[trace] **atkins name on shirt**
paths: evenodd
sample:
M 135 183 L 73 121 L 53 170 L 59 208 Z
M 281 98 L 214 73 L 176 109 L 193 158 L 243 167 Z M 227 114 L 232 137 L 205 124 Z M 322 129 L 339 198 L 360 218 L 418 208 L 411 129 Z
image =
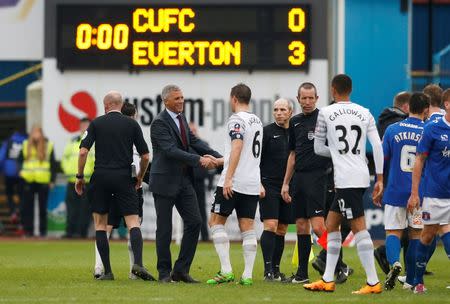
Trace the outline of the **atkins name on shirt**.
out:
M 333 112 L 329 117 L 330 122 L 331 121 L 333 121 L 337 118 L 342 115 L 353 115 L 360 119 L 362 122 L 366 121 L 366 118 L 358 111 L 354 109 L 349 108 L 347 109 L 342 109 L 342 108 L 337 111 Z
M 421 138 L 422 134 L 421 133 L 409 132 L 400 132 L 396 134 L 395 133 L 394 138 L 397 143 L 403 140 L 412 140 L 418 142 Z

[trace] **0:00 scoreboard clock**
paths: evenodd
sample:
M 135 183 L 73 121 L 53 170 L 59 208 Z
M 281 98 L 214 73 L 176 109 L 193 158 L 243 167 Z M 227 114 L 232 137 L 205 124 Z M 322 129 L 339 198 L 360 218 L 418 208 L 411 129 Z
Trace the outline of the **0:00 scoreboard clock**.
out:
M 131 6 L 116 5 L 58 5 L 57 10 L 57 53 L 58 69 L 168 69 L 281 69 L 308 70 L 310 57 L 311 9 L 309 5 L 183 5 L 176 6 L 148 5 Z

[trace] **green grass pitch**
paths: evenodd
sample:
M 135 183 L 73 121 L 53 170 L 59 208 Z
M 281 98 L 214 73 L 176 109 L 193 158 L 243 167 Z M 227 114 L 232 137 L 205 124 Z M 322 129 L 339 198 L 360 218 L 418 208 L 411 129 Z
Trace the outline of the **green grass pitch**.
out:
M 380 295 L 359 296 L 350 294 L 352 290 L 358 289 L 364 282 L 364 273 L 354 248 L 344 249 L 345 261 L 355 269 L 355 273 L 344 285 L 338 285 L 336 292 L 328 294 L 307 292 L 299 285 L 291 285 L 263 282 L 262 254 L 258 251 L 254 274 L 254 286 L 240 286 L 233 284 L 214 286 L 203 284 L 190 285 L 181 283 L 163 285 L 155 282 L 134 281 L 128 280 L 128 255 L 125 242 L 111 242 L 112 267 L 116 280 L 107 282 L 95 281 L 92 276 L 93 262 L 93 241 L 2 241 L 0 243 L 0 303 L 142 303 L 146 302 L 179 303 L 334 303 L 383 303 L 387 304 L 398 303 L 450 303 L 450 289 L 445 289 L 450 283 L 450 263 L 445 254 L 443 248 L 439 246 L 428 268 L 436 274 L 425 278 L 428 293 L 424 295 L 414 295 L 411 291 L 402 290 L 399 283 L 392 292 L 384 292 Z M 212 276 L 220 267 L 213 245 L 207 242 L 199 245 L 191 271 L 192 276 L 204 282 Z M 231 258 L 235 273 L 238 278 L 243 270 L 243 261 L 240 243 L 234 243 L 231 247 Z M 156 276 L 155 255 L 155 244 L 146 242 L 144 246 L 144 259 L 147 268 Z M 292 256 L 293 244 L 287 244 L 283 260 L 282 269 L 287 275 L 294 271 L 290 261 Z M 320 276 L 310 266 L 310 279 L 316 279 Z M 177 254 L 179 248 L 172 244 L 173 255 Z M 380 280 L 384 280 L 384 275 L 379 271 Z M 318 252 L 319 248 L 314 245 L 314 251 Z

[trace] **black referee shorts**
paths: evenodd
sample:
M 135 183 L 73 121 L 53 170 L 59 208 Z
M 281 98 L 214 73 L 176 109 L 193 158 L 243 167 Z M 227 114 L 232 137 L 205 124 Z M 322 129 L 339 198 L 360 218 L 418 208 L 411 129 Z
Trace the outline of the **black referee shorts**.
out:
M 325 170 L 315 170 L 317 171 L 303 172 L 295 171 L 291 184 L 292 189 L 291 193 L 293 205 L 293 211 L 295 219 L 303 218 L 307 219 L 319 216 L 324 217 L 325 215 L 326 196 L 327 188 L 327 176 Z
M 288 224 L 292 222 L 292 211 L 291 204 L 286 203 L 282 198 L 281 193 L 281 188 L 267 183 L 263 183 L 266 193 L 265 198 L 260 199 L 259 203 L 260 217 L 262 221 L 270 219 L 275 219 L 279 221 L 279 223 Z
M 344 218 L 349 220 L 364 216 L 364 211 L 363 196 L 367 188 L 343 188 L 341 189 L 336 189 L 335 197 L 330 209 L 332 211 L 342 214 Z
M 115 196 L 113 194 L 110 207 L 110 211 L 108 215 L 108 225 L 112 225 L 114 229 L 119 227 L 122 219 L 124 217 L 120 212 L 119 206 L 117 204 L 115 200 Z M 139 216 L 141 220 L 141 224 L 142 223 L 143 217 L 143 205 L 144 201 L 143 196 L 143 189 L 141 188 L 137 190 L 137 194 L 139 206 Z M 125 220 L 124 221 L 124 225 L 126 225 Z
M 231 198 L 227 200 L 223 195 L 223 187 L 217 187 L 216 190 L 213 205 L 212 203 L 211 213 L 218 214 L 222 216 L 227 217 L 232 214 L 233 210 L 236 210 L 236 214 L 238 218 L 245 218 L 254 219 L 255 217 L 258 202 L 259 198 L 259 195 L 250 195 L 234 192 Z
M 87 191 L 87 195 L 92 212 L 102 214 L 108 214 L 110 211 L 110 207 L 112 200 L 112 196 L 114 196 L 114 201 L 121 215 L 125 216 L 130 215 L 139 215 L 139 203 L 134 181 L 129 173 L 121 173 L 116 170 L 103 170 L 99 171 L 95 171 L 91 177 L 89 186 Z

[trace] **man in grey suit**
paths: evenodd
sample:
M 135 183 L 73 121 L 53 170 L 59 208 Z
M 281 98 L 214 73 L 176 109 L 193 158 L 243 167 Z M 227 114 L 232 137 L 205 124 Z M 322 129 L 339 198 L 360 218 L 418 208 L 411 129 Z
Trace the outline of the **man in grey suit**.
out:
M 202 166 L 206 168 L 213 168 L 223 164 L 222 156 L 192 134 L 183 112 L 184 106 L 184 99 L 181 89 L 174 85 L 166 85 L 162 91 L 162 98 L 166 108 L 156 117 L 151 126 L 151 138 L 153 150 L 153 157 L 150 175 L 150 191 L 153 192 L 157 217 L 156 243 L 157 253 L 157 267 L 159 274 L 159 281 L 165 283 L 176 281 L 180 281 L 188 283 L 199 283 L 188 274 L 195 254 L 201 225 L 201 218 L 196 196 L 193 186 L 193 167 Z M 172 213 L 174 205 L 183 219 L 184 231 L 179 256 L 172 269 L 170 246 L 172 235 Z M 190 148 L 199 154 L 189 152 Z

